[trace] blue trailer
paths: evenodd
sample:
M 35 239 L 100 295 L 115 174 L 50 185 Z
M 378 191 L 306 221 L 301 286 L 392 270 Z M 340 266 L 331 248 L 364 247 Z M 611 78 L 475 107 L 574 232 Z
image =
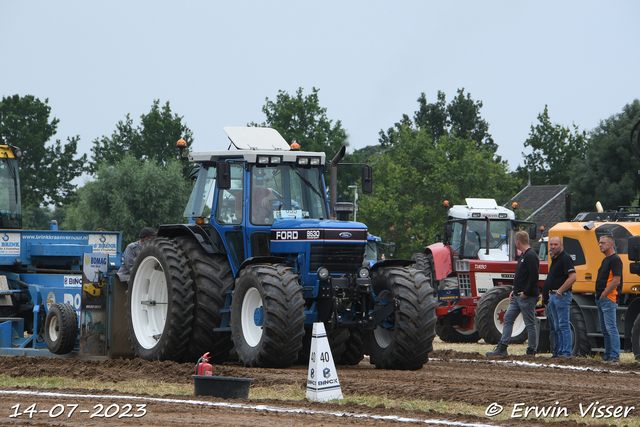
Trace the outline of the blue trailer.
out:
M 120 232 L 76 231 L 59 231 L 54 220 L 49 231 L 22 231 L 22 215 L 18 161 L 22 153 L 17 147 L 0 145 L 0 249 L 0 355 L 50 356 L 55 355 L 74 357 L 79 355 L 92 356 L 109 356 L 109 310 L 114 309 L 114 274 L 120 266 L 122 237 Z M 79 321 L 82 312 L 92 314 L 105 326 L 98 337 L 92 336 L 86 328 L 87 324 Z M 93 299 L 93 305 L 87 306 L 84 294 L 90 294 Z M 81 332 L 96 345 L 86 343 L 82 346 Z

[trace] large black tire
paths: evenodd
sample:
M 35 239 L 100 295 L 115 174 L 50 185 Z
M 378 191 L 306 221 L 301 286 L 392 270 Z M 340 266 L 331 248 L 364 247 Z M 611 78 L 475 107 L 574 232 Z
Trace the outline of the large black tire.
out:
M 254 264 L 248 266 L 239 273 L 233 293 L 231 307 L 231 334 L 239 361 L 246 366 L 267 368 L 272 367 L 288 367 L 296 362 L 301 349 L 304 332 L 304 300 L 298 278 L 291 268 L 280 265 Z
M 334 361 L 336 361 L 346 351 L 346 343 L 350 336 L 349 334 L 349 330 L 345 328 L 331 329 L 325 323 L 325 331 L 327 331 L 327 336 Z M 309 363 L 312 338 L 312 325 L 305 325 L 305 334 L 302 340 L 302 348 L 299 353 L 298 359 L 296 364 L 305 365 Z
M 193 280 L 194 302 L 192 330 L 184 356 L 184 361 L 194 363 L 208 351 L 211 363 L 222 363 L 226 361 L 233 346 L 230 332 L 213 332 L 212 330 L 221 326 L 222 316 L 220 310 L 224 308 L 227 294 L 233 287 L 234 279 L 230 265 L 226 256 L 219 254 L 208 254 L 195 239 L 188 237 L 179 237 L 175 240 L 185 252 L 189 261 L 191 276 Z
M 419 253 L 415 253 L 412 257 L 414 263 L 412 267 L 423 272 L 426 277 L 429 280 L 430 286 L 435 290 L 437 298 L 437 291 L 439 288 L 439 282 L 435 278 L 435 271 L 433 258 L 432 254 Z
M 573 303 L 570 307 L 570 318 L 572 337 L 572 356 L 585 356 L 593 354 L 590 344 L 589 338 L 587 334 L 587 329 L 584 317 L 582 312 L 578 306 Z M 634 327 L 635 329 L 635 322 Z
M 461 329 L 453 325 L 446 319 L 445 320 L 436 324 L 436 332 L 442 341 L 450 343 L 475 343 L 480 339 L 480 335 L 476 329 Z
M 136 356 L 148 360 L 168 360 L 181 361 L 187 346 L 192 329 L 194 304 L 193 281 L 190 275 L 189 264 L 185 253 L 175 241 L 162 237 L 156 237 L 145 243 L 139 253 L 133 266 L 127 294 L 127 322 L 132 346 Z
M 74 349 L 78 335 L 78 319 L 76 311 L 73 306 L 67 303 L 57 303 L 50 306 L 45 322 L 45 340 L 47 347 L 51 353 L 62 355 L 70 353 Z
M 512 290 L 512 286 L 498 286 L 488 291 L 479 301 L 476 309 L 474 322 L 477 330 L 486 343 L 491 344 L 498 344 L 501 338 L 504 324 L 503 319 L 510 302 L 509 297 Z M 514 322 L 510 343 L 515 344 L 520 344 L 526 342 L 528 335 L 521 313 Z
M 337 365 L 357 365 L 363 360 L 365 352 L 365 348 L 364 335 L 361 329 L 352 329 L 348 340 L 346 341 L 345 350 L 339 359 L 333 357 Z
M 432 351 L 436 319 L 435 313 L 436 301 L 433 290 L 423 272 L 413 269 L 394 267 L 375 270 L 371 276 L 372 284 L 375 294 L 381 302 L 378 306 L 395 303 L 395 312 L 381 323 L 372 331 L 367 331 L 366 339 L 371 362 L 380 369 L 415 370 L 420 369 L 428 360 L 428 355 Z

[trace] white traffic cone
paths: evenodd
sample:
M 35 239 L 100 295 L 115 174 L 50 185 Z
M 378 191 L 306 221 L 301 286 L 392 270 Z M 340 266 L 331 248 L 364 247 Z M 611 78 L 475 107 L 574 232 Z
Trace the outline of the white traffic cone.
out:
M 307 384 L 307 389 L 306 398 L 312 401 L 326 401 L 343 398 L 338 377 L 324 325 L 321 321 L 313 324 L 311 348 Z

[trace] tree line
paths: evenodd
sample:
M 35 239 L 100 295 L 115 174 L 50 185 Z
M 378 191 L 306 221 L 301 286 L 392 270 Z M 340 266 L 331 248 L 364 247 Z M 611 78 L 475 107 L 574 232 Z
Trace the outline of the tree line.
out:
M 609 210 L 624 205 L 638 205 L 638 165 L 632 154 L 629 136 L 632 127 L 640 118 L 640 101 L 635 100 L 589 131 L 552 123 L 546 104 L 522 146 L 532 151 L 523 155 L 523 164 L 513 171 L 497 154 L 498 145 L 489 132 L 489 123 L 481 117 L 482 101 L 475 101 L 462 87 L 448 103 L 445 94 L 439 91 L 434 102 L 429 102 L 423 92 L 418 98 L 416 111 L 410 116 L 404 113 L 398 122 L 379 132 L 378 142 L 347 154 L 343 163 L 369 163 L 374 170 L 374 193 L 358 199 L 358 220 L 367 224 L 370 232 L 396 244 L 396 256 L 405 257 L 420 251 L 440 233 L 446 216 L 443 200 L 459 205 L 467 197 L 493 197 L 503 205 L 529 182 L 533 185 L 567 184 L 574 195 L 574 212 L 592 210 L 598 200 Z M 23 223 L 25 229 L 47 229 L 54 215 L 63 230 L 93 230 L 99 228 L 122 231 L 125 244 L 137 239 L 137 233 L 141 227 L 184 222 L 183 210 L 193 184 L 188 178 L 189 166 L 177 159 L 176 141 L 183 138 L 190 147 L 194 137 L 183 117 L 171 112 L 170 103 L 154 99 L 149 113 L 142 115 L 138 124 L 127 113 L 110 136 L 103 136 L 92 141 L 91 155 L 77 153 L 78 136 L 52 142 L 60 119 L 50 117 L 51 106 L 35 97 L 16 95 L 2 98 L 0 105 L 0 134 L 5 144 L 17 145 L 25 152 L 20 167 L 23 201 Z M 266 118 L 262 123 L 252 122 L 248 126 L 267 126 L 277 129 L 289 143 L 298 142 L 305 151 L 324 151 L 330 160 L 343 144 L 348 146 L 348 133 L 341 121 L 329 119 L 319 100 L 319 89 L 314 87 L 308 95 L 300 88 L 293 94 L 280 90 L 273 101 L 266 97 L 262 112 Z M 340 167 L 338 201 L 353 201 L 352 185 L 358 185 L 360 173 L 359 167 Z M 84 174 L 90 178 L 78 188 L 71 182 Z

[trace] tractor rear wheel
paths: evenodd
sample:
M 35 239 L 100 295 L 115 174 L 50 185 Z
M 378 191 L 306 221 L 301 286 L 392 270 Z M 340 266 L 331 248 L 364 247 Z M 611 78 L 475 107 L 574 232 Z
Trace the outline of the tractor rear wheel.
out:
M 212 330 L 221 326 L 222 316 L 220 310 L 225 307 L 227 292 L 233 288 L 234 279 L 230 265 L 226 256 L 219 254 L 208 254 L 195 239 L 188 237 L 179 237 L 175 240 L 185 252 L 189 261 L 191 274 L 194 286 L 194 302 L 192 332 L 184 357 L 185 362 L 197 362 L 202 355 L 209 351 L 210 361 L 214 363 L 223 363 L 228 357 L 233 345 L 230 332 L 213 332 Z
M 340 358 L 334 358 L 337 365 L 351 365 L 351 366 L 359 364 L 364 358 L 365 350 L 364 336 L 362 331 L 358 329 L 351 329 L 349 338 L 346 342 L 346 347 Z
M 510 303 L 509 296 L 512 290 L 512 286 L 498 286 L 488 291 L 479 301 L 476 309 L 474 322 L 480 335 L 487 344 L 498 344 L 502 336 L 504 325 L 504 317 Z M 510 343 L 515 344 L 519 344 L 523 343 L 527 340 L 528 335 L 522 315 L 520 313 L 514 321 Z
M 180 361 L 186 349 L 192 329 L 193 303 L 193 281 L 190 276 L 188 261 L 183 250 L 172 240 L 162 237 L 156 237 L 145 243 L 139 253 L 134 264 L 127 292 L 127 323 L 135 356 L 148 360 L 169 360 Z
M 436 332 L 442 341 L 450 343 L 475 343 L 480 339 L 480 335 L 476 329 L 460 329 L 445 318 L 445 320 L 436 324 Z
M 430 286 L 435 290 L 436 294 L 439 287 L 439 282 L 435 278 L 435 272 L 433 256 L 432 254 L 419 253 L 415 253 L 412 257 L 414 263 L 412 267 L 423 272 L 424 274 L 430 282 Z
M 78 334 L 78 319 L 76 311 L 69 303 L 56 303 L 51 306 L 45 320 L 45 339 L 47 347 L 51 353 L 62 355 L 70 353 L 75 346 Z
M 302 348 L 305 316 L 304 311 L 304 300 L 298 278 L 291 268 L 275 264 L 255 264 L 248 266 L 239 272 L 232 298 L 231 309 L 231 335 L 239 361 L 246 366 L 257 367 L 287 367 L 295 363 Z
M 376 269 L 371 276 L 373 289 L 378 299 L 376 309 L 388 304 L 395 304 L 395 312 L 379 323 L 375 329 L 367 332 L 367 344 L 371 362 L 379 369 L 418 370 L 428 361 L 428 354 L 432 351 L 436 319 L 435 313 L 436 301 L 433 290 L 424 274 L 419 270 L 395 267 Z

